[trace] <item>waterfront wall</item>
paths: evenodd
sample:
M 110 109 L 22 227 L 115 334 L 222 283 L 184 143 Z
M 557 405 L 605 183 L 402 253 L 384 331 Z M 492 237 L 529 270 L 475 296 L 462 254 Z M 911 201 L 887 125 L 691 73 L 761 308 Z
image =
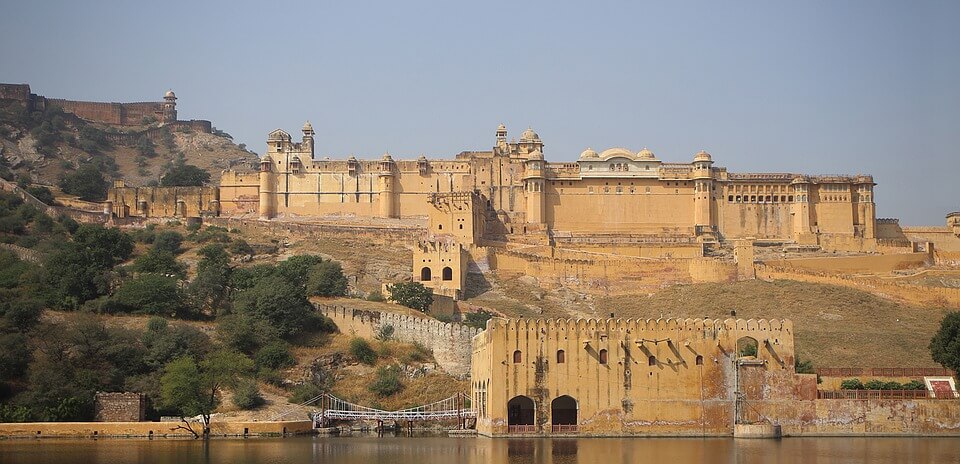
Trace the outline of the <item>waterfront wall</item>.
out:
M 439 367 L 454 376 L 463 377 L 470 373 L 471 340 L 480 330 L 455 323 L 446 323 L 425 317 L 349 308 L 342 306 L 317 304 L 317 310 L 336 324 L 341 333 L 367 338 L 374 338 L 384 326 L 392 326 L 394 330 L 392 337 L 403 342 L 419 343 L 431 350 Z
M 181 422 L 42 422 L 38 423 L 0 423 L 0 438 L 47 438 L 51 437 L 64 438 L 120 437 L 167 437 L 171 438 L 194 437 L 189 431 L 178 427 L 184 424 Z M 301 421 L 230 422 L 211 422 L 211 436 L 275 435 L 312 433 L 313 421 Z M 194 424 L 194 430 L 203 430 L 198 424 Z

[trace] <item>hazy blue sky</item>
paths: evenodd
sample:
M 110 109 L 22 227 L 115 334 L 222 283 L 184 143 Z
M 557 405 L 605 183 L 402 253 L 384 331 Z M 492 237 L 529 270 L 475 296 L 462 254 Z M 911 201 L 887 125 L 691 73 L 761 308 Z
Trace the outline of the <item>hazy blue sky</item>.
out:
M 29 83 L 35 93 L 52 97 L 114 101 L 158 100 L 169 87 L 178 94 L 180 118 L 207 119 L 262 154 L 267 132 L 279 127 L 297 135 L 304 120 L 311 120 L 318 134 L 318 156 L 376 156 L 388 151 L 396 157 L 451 156 L 460 151 L 492 147 L 496 125 L 505 122 L 513 138 L 530 125 L 542 136 L 549 161 L 574 160 L 584 148 L 648 147 L 665 161 L 689 161 L 700 148 L 711 152 L 718 165 L 737 171 L 874 174 L 877 184 L 878 217 L 900 217 L 904 224 L 943 224 L 946 212 L 960 210 L 960 2 L 766 2 L 469 2 L 222 2 L 0 1 L 0 82 Z

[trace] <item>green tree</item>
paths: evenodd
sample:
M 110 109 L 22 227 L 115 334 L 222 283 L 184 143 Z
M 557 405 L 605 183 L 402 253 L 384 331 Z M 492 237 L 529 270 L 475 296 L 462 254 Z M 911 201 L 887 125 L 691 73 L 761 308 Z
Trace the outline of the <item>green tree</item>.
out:
M 219 351 L 212 354 L 198 364 L 192 357 L 179 358 L 167 364 L 161 379 L 161 397 L 163 406 L 176 411 L 184 424 L 183 428 L 193 433 L 195 437 L 209 437 L 210 425 L 210 416 L 221 401 L 221 389 L 234 389 L 244 376 L 252 372 L 253 364 L 250 359 L 239 353 L 228 351 Z M 202 428 L 202 433 L 196 432 L 186 417 L 199 416 Z
M 141 341 L 145 350 L 143 361 L 151 369 L 158 369 L 174 359 L 186 356 L 201 358 L 207 353 L 210 345 L 210 338 L 200 330 L 185 324 L 170 324 L 167 320 L 160 317 L 153 317 L 148 321 L 147 330 L 142 334 Z
M 168 252 L 175 255 L 182 252 L 181 247 L 184 237 L 179 233 L 175 231 L 171 231 L 163 231 L 156 234 L 153 241 L 153 248 L 159 250 Z
M 197 252 L 200 257 L 197 266 L 197 275 L 189 286 L 188 291 L 195 306 L 201 310 L 208 310 L 215 315 L 222 308 L 227 299 L 231 273 L 232 271 L 229 265 L 229 257 L 222 246 L 218 244 L 206 245 Z
M 313 255 L 295 255 L 277 264 L 276 268 L 276 272 L 283 277 L 288 280 L 302 286 L 306 285 L 310 275 L 316 266 L 323 262 L 321 257 Z
M 307 299 L 304 288 L 289 281 L 278 275 L 268 275 L 260 280 L 251 288 L 240 292 L 234 302 L 234 308 L 239 313 L 245 313 L 264 321 L 276 328 L 280 336 L 287 339 L 315 329 L 319 324 L 319 319 L 315 313 L 312 305 Z
M 960 372 L 960 312 L 950 312 L 943 317 L 939 329 L 932 338 L 929 345 L 932 359 L 946 368 L 953 370 L 956 373 Z
M 185 267 L 177 261 L 175 257 L 171 252 L 155 247 L 145 254 L 139 257 L 134 261 L 133 270 L 139 273 L 151 273 L 176 276 L 182 278 L 185 274 Z
M 164 174 L 160 181 L 160 185 L 165 187 L 172 186 L 201 186 L 210 181 L 210 174 L 196 166 L 183 163 L 176 163 Z
M 341 265 L 337 262 L 327 260 L 315 265 L 309 272 L 306 285 L 308 295 L 329 297 L 342 296 L 346 294 L 348 284 L 347 279 L 343 272 Z
M 48 205 L 52 205 L 54 201 L 53 193 L 46 187 L 42 186 L 31 186 L 26 189 L 29 194 L 30 194 L 40 201 Z
M 158 274 L 142 274 L 136 278 L 123 283 L 111 299 L 118 305 L 118 309 L 132 313 L 158 315 L 186 318 L 196 316 L 191 308 L 187 305 L 182 291 L 176 278 Z
M 86 201 L 100 201 L 105 199 L 109 186 L 103 175 L 102 171 L 92 164 L 85 164 L 73 173 L 64 176 L 60 183 L 60 187 L 65 193 L 77 196 Z
M 133 249 L 133 242 L 130 236 L 114 228 L 107 228 L 97 225 L 84 224 L 77 227 L 72 241 L 65 244 L 45 260 L 43 268 L 46 275 L 47 285 L 40 289 L 46 292 L 43 296 L 48 299 L 50 304 L 63 308 L 72 309 L 87 301 L 108 293 L 112 279 L 111 269 L 118 263 L 128 258 Z
M 427 288 L 419 282 L 401 282 L 392 285 L 388 285 L 387 289 L 390 294 L 390 300 L 407 307 L 418 310 L 425 313 L 429 311 L 429 309 L 433 302 L 433 295 L 431 290 Z
M 470 312 L 465 315 L 464 325 L 481 329 L 485 329 L 487 321 L 493 317 L 493 313 L 482 310 L 478 310 L 480 311 Z

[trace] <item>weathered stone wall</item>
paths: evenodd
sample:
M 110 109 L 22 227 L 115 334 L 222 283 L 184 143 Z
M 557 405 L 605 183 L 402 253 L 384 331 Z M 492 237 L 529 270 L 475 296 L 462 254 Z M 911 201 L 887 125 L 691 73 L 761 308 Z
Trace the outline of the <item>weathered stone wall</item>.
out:
M 382 241 L 396 240 L 415 241 L 421 236 L 424 229 L 420 227 L 410 226 L 369 226 L 363 225 L 302 223 L 282 221 L 262 221 L 254 219 L 231 218 L 225 217 L 210 217 L 204 219 L 204 223 L 224 227 L 231 229 L 235 228 L 244 232 L 251 231 L 265 232 L 273 234 L 295 234 L 299 237 L 320 236 L 328 236 L 355 238 L 367 238 Z
M 471 340 L 480 330 L 459 324 L 442 322 L 429 318 L 391 313 L 353 309 L 340 306 L 333 306 L 318 304 L 317 308 L 319 312 L 332 320 L 337 326 L 341 333 L 350 334 L 366 338 L 373 338 L 384 326 L 392 326 L 394 330 L 393 337 L 403 342 L 417 342 L 432 350 L 437 363 L 444 371 L 459 377 L 467 376 L 470 371 Z
M 794 268 L 812 271 L 848 272 L 852 273 L 863 272 L 884 273 L 911 268 L 920 267 L 929 262 L 929 254 L 922 253 L 905 253 L 886 255 L 805 258 L 795 259 L 767 260 L 763 264 L 780 268 Z
M 841 275 L 796 268 L 787 269 L 758 264 L 756 268 L 757 278 L 765 280 L 774 280 L 781 279 L 843 286 L 869 292 L 885 298 L 898 298 L 912 303 L 929 306 L 940 306 L 960 308 L 960 289 L 954 288 L 924 286 L 886 282 L 875 279 L 859 278 L 852 278 Z
M 95 420 L 99 422 L 136 422 L 143 421 L 145 417 L 146 403 L 146 398 L 143 394 L 130 392 L 120 393 L 97 392 L 95 396 Z
M 521 250 L 514 250 L 491 247 L 484 249 L 489 267 L 498 271 L 518 273 L 537 277 L 540 281 L 585 288 L 602 288 L 615 292 L 620 288 L 628 288 L 634 292 L 640 289 L 654 290 L 669 285 L 697 282 L 723 282 L 735 280 L 737 275 L 736 265 L 732 262 L 701 258 L 695 259 L 669 259 L 641 258 L 559 249 L 552 250 L 548 247 L 537 247 Z

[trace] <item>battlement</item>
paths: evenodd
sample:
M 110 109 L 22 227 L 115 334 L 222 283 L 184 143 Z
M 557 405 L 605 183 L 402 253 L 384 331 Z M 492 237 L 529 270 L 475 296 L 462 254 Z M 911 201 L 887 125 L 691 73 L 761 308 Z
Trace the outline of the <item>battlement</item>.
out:
M 793 322 L 787 319 L 727 319 L 673 318 L 639 319 L 605 318 L 607 319 L 494 319 L 489 320 L 486 327 L 488 331 L 534 332 L 542 334 L 561 332 L 603 336 L 610 333 L 635 334 L 638 341 L 647 338 L 642 334 L 657 333 L 667 334 L 673 333 L 678 339 L 706 338 L 715 339 L 731 336 L 739 337 L 750 336 L 758 339 L 780 336 L 793 337 Z

